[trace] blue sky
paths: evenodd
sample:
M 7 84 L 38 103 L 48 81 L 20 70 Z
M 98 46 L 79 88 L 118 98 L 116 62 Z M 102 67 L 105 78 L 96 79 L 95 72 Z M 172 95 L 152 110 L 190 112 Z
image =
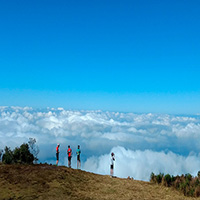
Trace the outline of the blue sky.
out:
M 63 107 L 67 109 L 96 109 L 131 112 L 151 112 L 185 114 L 193 114 L 200 113 L 200 86 L 199 82 L 200 66 L 200 28 L 199 24 L 200 18 L 200 1 L 186 1 L 146 1 L 66 1 L 11 1 L 1 0 L 0 8 L 0 106 L 5 105 L 43 107 Z

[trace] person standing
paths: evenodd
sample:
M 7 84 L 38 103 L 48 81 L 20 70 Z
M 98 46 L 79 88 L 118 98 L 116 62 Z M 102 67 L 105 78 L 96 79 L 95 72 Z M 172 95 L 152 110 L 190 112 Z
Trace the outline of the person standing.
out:
M 72 155 L 72 151 L 70 147 L 70 145 L 68 145 L 68 151 L 67 149 L 68 159 L 68 167 L 71 168 L 71 161 Z
M 77 156 L 77 169 L 80 169 L 81 167 L 80 155 L 81 153 L 80 146 L 79 144 L 76 152 Z
M 58 167 L 59 157 L 59 150 L 60 144 L 57 144 L 56 151 L 56 157 L 57 159 L 56 164 Z
M 110 171 L 110 176 L 113 177 L 114 166 L 115 156 L 113 152 L 111 154 L 111 158 Z

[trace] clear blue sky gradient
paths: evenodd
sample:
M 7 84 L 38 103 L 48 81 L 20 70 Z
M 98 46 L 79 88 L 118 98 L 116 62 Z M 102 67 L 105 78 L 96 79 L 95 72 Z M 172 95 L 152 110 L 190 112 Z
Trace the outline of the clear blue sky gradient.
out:
M 78 0 L 74 1 L 62 0 L 55 1 L 47 0 L 36 0 L 32 1 L 20 0 L 1 0 L 0 7 L 0 105 L 5 105 L 43 107 L 63 107 L 67 109 L 96 109 L 131 112 L 149 112 L 195 114 L 200 112 L 200 11 L 200 1 L 196 0 L 187 1 L 183 0 L 143 0 L 139 1 L 97 0 L 86 1 Z

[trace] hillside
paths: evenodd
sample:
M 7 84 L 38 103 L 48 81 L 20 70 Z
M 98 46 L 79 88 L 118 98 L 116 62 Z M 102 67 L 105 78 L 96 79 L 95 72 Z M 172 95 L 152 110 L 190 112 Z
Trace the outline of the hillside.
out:
M 19 199 L 30 200 L 35 199 L 62 200 L 66 199 L 75 200 L 86 199 L 84 200 L 97 199 L 107 199 L 111 200 L 117 199 L 132 200 L 130 199 L 153 200 L 167 199 L 169 200 L 198 199 L 186 197 L 181 193 L 173 189 L 146 182 L 126 179 L 115 178 L 111 178 L 108 176 L 99 175 L 79 170 L 67 168 L 63 166 L 59 167 L 47 165 L 6 165 L 0 164 L 0 200 L 10 200 Z

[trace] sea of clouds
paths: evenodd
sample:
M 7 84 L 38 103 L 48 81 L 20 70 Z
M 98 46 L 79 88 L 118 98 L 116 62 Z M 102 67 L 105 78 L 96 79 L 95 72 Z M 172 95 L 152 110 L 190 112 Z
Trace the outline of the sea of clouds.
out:
M 180 116 L 164 114 L 144 114 L 92 111 L 73 111 L 60 108 L 35 109 L 28 107 L 0 107 L 0 149 L 4 149 L 5 145 L 13 148 L 20 145 L 25 142 L 28 142 L 29 138 L 36 138 L 40 151 L 38 156 L 40 162 L 45 162 L 55 164 L 56 161 L 55 154 L 57 143 L 60 143 L 60 165 L 67 165 L 67 146 L 70 145 L 73 151 L 72 167 L 76 168 L 76 151 L 77 145 L 81 145 L 81 151 L 82 169 L 101 174 L 109 174 L 110 157 L 110 153 L 114 152 L 116 157 L 114 174 L 119 177 L 132 177 L 139 180 L 149 180 L 151 172 L 158 173 L 169 173 L 175 175 L 189 173 L 195 176 L 200 169 L 200 115 L 188 116 Z

